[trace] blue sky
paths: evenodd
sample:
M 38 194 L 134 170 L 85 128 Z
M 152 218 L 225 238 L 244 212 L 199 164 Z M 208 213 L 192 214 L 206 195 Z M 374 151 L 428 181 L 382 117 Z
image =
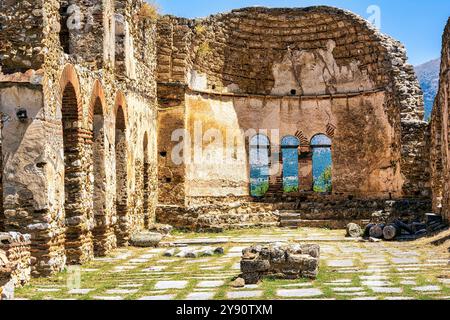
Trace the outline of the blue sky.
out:
M 366 11 L 370 5 L 377 5 L 381 10 L 381 31 L 394 37 L 404 43 L 408 51 L 410 62 L 415 65 L 440 57 L 441 48 L 441 38 L 447 20 L 450 15 L 450 0 L 332 0 L 154 0 L 161 8 L 162 13 L 191 18 L 198 17 L 204 17 L 215 13 L 227 11 L 237 8 L 252 6 L 283 7 L 303 7 L 313 5 L 328 5 L 347 9 L 360 15 L 367 19 L 372 15 Z

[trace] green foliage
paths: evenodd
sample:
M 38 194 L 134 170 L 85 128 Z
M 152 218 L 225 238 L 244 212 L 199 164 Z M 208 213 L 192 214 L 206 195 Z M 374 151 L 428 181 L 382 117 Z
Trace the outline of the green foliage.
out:
M 332 170 L 331 165 L 324 170 L 319 178 L 315 181 L 314 186 L 314 191 L 317 192 L 332 192 Z
M 262 183 L 255 187 L 252 186 L 251 195 L 256 197 L 260 197 L 264 196 L 267 191 L 268 191 L 269 187 L 269 183 L 267 182 L 263 183 Z
M 284 189 L 284 193 L 290 193 L 297 192 L 299 191 L 299 187 L 297 186 L 286 186 L 282 189 Z

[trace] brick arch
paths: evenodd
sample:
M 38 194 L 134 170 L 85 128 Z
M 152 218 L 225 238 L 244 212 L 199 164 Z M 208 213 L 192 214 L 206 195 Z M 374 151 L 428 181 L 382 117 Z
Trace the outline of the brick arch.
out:
M 116 94 L 114 109 L 114 114 L 115 124 L 117 121 L 117 113 L 119 110 L 119 108 L 121 108 L 123 113 L 124 119 L 124 127 L 128 129 L 128 108 L 126 98 L 122 91 L 118 91 Z
M 90 152 L 89 155 L 91 159 L 90 174 L 94 177 L 93 184 L 90 191 L 92 195 L 93 203 L 93 214 L 96 224 L 93 230 L 94 246 L 94 251 L 97 256 L 105 256 L 115 247 L 116 243 L 113 227 L 105 223 L 111 213 L 106 208 L 106 195 L 107 191 L 106 176 L 106 157 L 109 151 L 109 146 L 107 145 L 105 120 L 105 116 L 107 112 L 107 105 L 104 92 L 100 80 L 95 80 L 89 105 L 88 120 L 89 135 L 91 140 L 87 147 Z
M 100 103 L 101 105 L 103 115 L 107 114 L 107 104 L 104 91 L 101 83 L 97 78 L 94 83 L 92 91 L 89 105 L 88 118 L 88 125 L 90 129 L 92 129 L 95 110 L 96 104 Z
M 336 126 L 330 123 L 328 123 L 326 129 L 326 134 L 330 139 L 334 138 L 335 134 Z
M 132 212 L 128 208 L 129 197 L 128 190 L 128 182 L 129 178 L 128 171 L 128 144 L 126 132 L 128 125 L 128 120 L 126 99 L 122 92 L 118 91 L 116 95 L 114 110 L 115 149 L 116 177 L 116 213 L 118 217 L 118 223 L 116 226 L 116 235 L 118 245 L 127 245 L 130 239 L 131 227 L 128 222 L 129 216 Z
M 61 74 L 59 82 L 60 89 L 59 96 L 59 100 L 62 108 L 62 101 L 64 96 L 64 92 L 69 84 L 72 86 L 74 91 L 77 104 L 76 103 L 76 108 L 78 116 L 78 121 L 81 121 L 83 117 L 83 113 L 81 89 L 79 79 L 76 70 L 72 64 L 66 64 Z
M 301 147 L 302 146 L 309 146 L 309 141 L 305 134 L 300 130 L 297 130 L 295 134 L 295 138 L 296 137 L 299 139 Z
M 86 155 L 88 140 L 90 140 L 89 133 L 82 126 L 83 115 L 82 108 L 82 99 L 79 82 L 76 71 L 72 65 L 69 64 L 65 66 L 60 79 L 60 87 L 61 125 L 62 125 L 64 161 L 64 191 L 65 199 L 64 203 L 65 219 L 69 222 L 66 226 L 65 241 L 65 245 L 67 260 L 68 264 L 81 264 L 91 259 L 93 255 L 93 247 L 90 230 L 75 222 L 84 219 L 89 220 L 90 207 L 85 203 L 86 191 L 90 188 L 89 169 L 89 163 L 83 160 Z

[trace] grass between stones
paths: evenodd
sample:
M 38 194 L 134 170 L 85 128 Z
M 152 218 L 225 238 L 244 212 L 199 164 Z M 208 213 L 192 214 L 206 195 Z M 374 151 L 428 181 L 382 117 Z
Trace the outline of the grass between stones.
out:
M 262 295 L 255 298 L 242 298 L 248 300 L 272 300 L 285 298 L 277 294 L 278 290 L 319 289 L 323 294 L 319 296 L 302 296 L 297 298 L 304 299 L 312 298 L 345 300 L 357 298 L 372 297 L 379 299 L 398 297 L 421 300 L 438 299 L 450 296 L 450 287 L 440 282 L 438 276 L 450 276 L 449 265 L 420 266 L 431 259 L 448 259 L 448 255 L 433 252 L 431 246 L 416 246 L 412 243 L 366 243 L 337 241 L 323 243 L 323 248 L 318 278 L 314 281 L 306 279 L 286 280 L 266 278 L 257 287 L 243 288 L 232 288 L 229 283 L 241 272 L 232 267 L 241 260 L 239 256 L 226 256 L 230 252 L 246 244 L 229 242 L 223 245 L 226 255 L 192 259 L 172 257 L 168 258 L 162 256 L 163 250 L 144 248 L 120 248 L 105 259 L 96 259 L 80 268 L 79 288 L 93 290 L 84 294 L 70 294 L 68 283 L 77 283 L 77 278 L 71 268 L 52 277 L 35 279 L 27 286 L 16 290 L 16 298 L 40 300 L 47 299 L 79 299 L 88 300 L 100 297 L 119 297 L 123 299 L 133 300 L 151 296 L 171 295 L 178 300 L 186 299 L 191 292 L 214 292 L 214 299 L 225 300 L 229 292 L 248 291 L 262 291 Z M 295 231 L 279 229 L 259 229 L 257 230 L 237 230 L 227 231 L 222 234 L 193 234 L 176 231 L 172 239 L 186 239 L 228 237 L 251 240 L 256 237 L 274 237 L 284 240 L 301 237 L 308 233 L 337 236 L 338 232 L 319 229 L 312 229 Z M 390 293 L 376 292 L 370 287 L 364 285 L 361 276 L 378 276 L 389 282 L 388 288 L 401 288 L 401 293 Z M 392 260 L 397 254 L 412 251 L 419 263 L 411 265 L 394 264 Z M 184 287 L 159 290 L 154 286 L 160 281 L 188 281 Z M 223 280 L 225 284 L 212 288 L 199 288 L 198 283 L 206 280 Z M 354 266 L 328 266 L 329 260 L 351 260 Z M 421 286 L 439 286 L 440 292 L 420 292 L 413 289 Z M 379 257 L 386 260 L 386 264 L 367 263 L 362 261 Z M 138 290 L 119 294 L 107 294 L 107 290 L 117 289 Z M 163 270 L 148 271 L 147 268 L 165 266 Z M 416 268 L 421 270 L 399 271 L 399 268 Z M 401 283 L 406 278 L 415 283 L 406 285 Z M 205 270 L 201 267 L 221 267 L 221 269 Z M 356 288 L 350 292 L 340 288 Z M 142 259 L 132 264 L 132 259 Z M 129 270 L 129 266 L 135 267 Z

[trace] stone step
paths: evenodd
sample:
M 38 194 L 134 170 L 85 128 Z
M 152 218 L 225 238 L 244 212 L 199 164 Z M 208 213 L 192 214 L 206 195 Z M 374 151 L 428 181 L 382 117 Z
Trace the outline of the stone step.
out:
M 320 228 L 341 229 L 345 229 L 348 223 L 352 222 L 361 225 L 365 225 L 367 222 L 367 220 L 339 220 L 327 219 L 329 220 L 321 219 L 280 219 L 280 227 L 297 228 L 301 227 L 316 228 Z
M 291 219 L 301 219 L 302 217 L 302 213 L 281 213 L 279 214 L 280 220 Z

